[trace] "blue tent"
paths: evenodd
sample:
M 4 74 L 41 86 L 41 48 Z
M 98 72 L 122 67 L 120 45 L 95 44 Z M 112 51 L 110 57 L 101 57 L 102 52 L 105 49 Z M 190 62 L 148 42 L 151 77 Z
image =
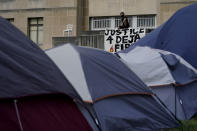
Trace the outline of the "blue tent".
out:
M 20 31 L 15 27 L 7 21 L 0 17 L 0 107 L 0 130 L 10 130 L 8 131 L 16 130 L 21 131 L 25 130 L 32 131 L 41 131 L 45 130 L 50 131 L 59 130 L 57 131 L 73 130 L 77 130 L 90 131 L 93 129 L 91 127 L 76 105 L 73 101 L 73 99 L 81 100 L 80 96 L 77 93 L 72 86 L 57 67 L 43 51 Z
M 177 102 L 182 104 L 185 114 L 185 119 L 189 119 L 197 113 L 197 94 L 197 87 L 196 89 L 197 84 L 196 80 L 197 80 L 196 74 L 197 62 L 196 58 L 197 54 L 196 50 L 197 46 L 197 36 L 196 38 L 197 30 L 197 19 L 196 15 L 197 9 L 197 4 L 192 5 L 188 6 L 179 10 L 165 23 L 146 36 L 142 39 L 135 43 L 134 45 L 123 51 L 119 52 L 119 54 L 128 54 L 134 51 L 140 47 L 146 48 L 151 46 L 153 52 L 157 51 L 161 57 L 163 62 L 166 64 L 169 70 L 169 74 L 172 76 L 174 81 L 170 81 L 172 87 L 175 87 L 175 95 L 178 96 L 181 101 Z M 162 90 L 158 90 L 157 93 L 160 93 L 162 96 L 162 92 L 168 94 Z M 161 84 L 160 82 L 160 87 L 166 87 L 165 83 Z M 152 62 L 152 65 L 149 65 L 149 67 L 156 65 L 157 63 Z M 144 60 L 146 56 L 143 57 L 144 52 L 140 53 Z M 154 76 L 155 77 L 150 77 L 153 81 L 156 76 L 156 72 Z M 163 68 L 164 66 L 158 67 L 154 70 Z M 132 61 L 132 58 L 126 62 L 128 63 Z M 155 55 L 152 55 L 151 59 L 155 58 Z M 151 60 L 149 57 L 145 60 Z M 151 61 L 148 62 L 151 63 Z
M 167 108 L 166 109 L 160 101 L 153 93 L 132 71 L 114 55 L 110 53 L 101 50 L 89 48 L 75 46 L 70 44 L 66 44 L 52 49 L 46 50 L 46 52 L 49 56 L 59 68 L 75 89 L 82 98 L 85 103 L 90 103 L 91 107 L 95 110 L 96 114 L 101 126 L 101 129 L 105 131 L 116 130 L 126 130 L 139 131 L 158 130 L 164 128 L 169 128 L 174 127 L 179 125 L 176 121 L 174 117 Z
M 197 69 L 197 62 L 196 58 L 197 54 L 196 47 L 197 49 L 197 43 L 196 45 L 197 39 L 196 35 L 197 33 L 197 19 L 196 15 L 197 9 L 197 4 L 193 4 L 193 5 L 188 6 L 181 9 L 176 12 L 169 20 L 149 34 L 142 39 L 135 43 L 134 45 L 127 49 L 122 52 L 129 52 L 133 47 L 134 46 L 148 46 L 154 48 L 168 51 L 176 54 L 182 57 L 193 66 Z

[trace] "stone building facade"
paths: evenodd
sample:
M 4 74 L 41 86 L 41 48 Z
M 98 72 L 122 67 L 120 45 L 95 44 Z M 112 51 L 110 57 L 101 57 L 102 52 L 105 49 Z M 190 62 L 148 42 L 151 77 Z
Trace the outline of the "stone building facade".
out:
M 0 3 L 0 16 L 4 17 L 10 21 L 17 27 L 27 35 L 35 42 L 39 44 L 40 47 L 44 49 L 51 48 L 52 46 L 52 37 L 59 36 L 63 36 L 63 30 L 66 30 L 66 25 L 71 24 L 72 26 L 72 32 L 69 33 L 72 35 L 77 35 L 80 29 L 80 21 L 78 24 L 78 19 L 82 19 L 80 16 L 80 12 L 78 11 L 80 6 L 80 2 L 77 0 L 1 0 Z
M 79 36 L 85 31 L 96 31 L 103 30 L 107 28 L 116 28 L 119 24 L 120 21 L 119 14 L 123 10 L 128 17 L 131 27 L 143 27 L 153 29 L 165 22 L 167 19 L 179 9 L 183 7 L 196 2 L 197 0 L 0 0 L 0 15 L 12 23 L 29 37 L 43 49 L 51 48 L 53 46 L 52 41 L 52 37 Z
M 160 18 L 159 25 L 162 24 L 170 18 L 175 12 L 181 8 L 182 8 L 191 4 L 193 4 L 197 2 L 197 0 L 160 0 Z

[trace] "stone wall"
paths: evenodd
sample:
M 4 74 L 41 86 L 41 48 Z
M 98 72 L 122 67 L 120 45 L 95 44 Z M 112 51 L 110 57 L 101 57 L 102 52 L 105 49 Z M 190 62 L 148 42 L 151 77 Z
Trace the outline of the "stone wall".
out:
M 161 0 L 160 7 L 160 19 L 159 23 L 160 25 L 167 21 L 176 11 L 182 8 L 191 4 L 193 4 L 197 2 L 197 0 Z
M 24 9 L 45 8 L 49 8 L 66 7 L 76 7 L 77 5 L 77 0 L 0 0 L 0 10 L 9 10 Z
M 2 16 L 5 18 L 14 18 L 14 25 L 27 35 L 28 33 L 28 18 L 43 17 L 43 44 L 39 46 L 43 49 L 51 48 L 52 46 L 52 37 L 59 36 L 63 36 L 63 30 L 65 30 L 67 24 L 73 24 L 73 29 L 72 36 L 76 36 L 77 34 L 77 23 L 78 10 L 77 5 L 77 0 L 16 0 L 8 0 L 4 1 L 0 0 L 0 16 Z
M 127 14 L 132 15 L 152 14 L 156 14 L 158 13 L 158 9 L 159 1 L 157 0 L 89 0 L 89 16 L 119 16 L 120 12 L 123 11 Z

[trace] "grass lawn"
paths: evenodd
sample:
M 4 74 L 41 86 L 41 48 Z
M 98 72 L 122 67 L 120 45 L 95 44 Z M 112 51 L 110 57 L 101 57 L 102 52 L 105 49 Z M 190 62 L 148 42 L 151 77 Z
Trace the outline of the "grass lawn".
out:
M 177 128 L 172 129 L 168 129 L 164 131 L 197 131 L 197 117 L 194 118 L 190 120 L 181 122 L 184 124 L 182 126 Z

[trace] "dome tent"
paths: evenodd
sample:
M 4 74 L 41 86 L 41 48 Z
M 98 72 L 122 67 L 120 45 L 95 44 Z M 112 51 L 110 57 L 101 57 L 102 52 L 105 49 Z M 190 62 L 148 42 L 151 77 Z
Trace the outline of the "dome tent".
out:
M 101 50 L 90 48 L 75 46 L 71 44 L 64 44 L 64 45 L 53 48 L 45 51 L 46 53 L 54 62 L 59 68 L 81 97 L 86 104 L 90 103 L 90 107 L 94 110 L 101 126 L 101 130 L 105 131 L 114 130 L 130 130 L 135 131 L 142 130 L 140 131 L 155 130 L 179 126 L 179 124 L 171 113 L 160 103 L 159 99 L 155 97 L 153 93 L 132 71 L 114 55 L 110 53 Z
M 183 8 L 179 10 L 166 22 L 162 25 L 127 49 L 118 53 L 122 59 L 128 65 L 132 65 L 133 59 L 137 59 L 129 55 L 134 53 L 137 49 L 139 51 L 138 54 L 142 59 L 146 59 L 146 61 L 140 61 L 145 63 L 140 65 L 145 66 L 140 69 L 146 69 L 147 73 L 151 71 L 151 68 L 147 68 L 146 64 L 150 65 L 147 67 L 155 67 L 155 65 L 160 65 L 162 66 L 155 68 L 149 75 L 150 80 L 155 80 L 155 78 L 160 79 L 159 84 L 155 85 L 153 90 L 157 90 L 156 94 L 161 98 L 163 96 L 163 102 L 167 105 L 171 105 L 169 100 L 173 100 L 173 108 L 180 109 L 181 107 L 184 111 L 184 117 L 179 118 L 182 119 L 190 119 L 196 114 L 197 110 L 196 111 L 197 105 L 197 99 L 196 90 L 197 92 L 196 84 L 197 86 L 196 78 L 197 80 L 196 73 L 197 63 L 196 58 L 197 54 L 196 51 L 197 43 L 196 45 L 197 39 L 196 35 L 197 33 L 197 17 L 196 19 L 197 4 L 193 4 Z M 155 58 L 152 56 L 150 56 L 150 53 L 146 56 L 143 54 L 148 54 L 142 51 L 145 50 L 149 47 L 149 52 L 157 52 L 158 58 L 162 61 L 158 64 L 158 60 L 155 64 L 152 60 Z M 165 81 L 161 82 L 161 77 L 156 76 L 163 74 L 166 73 L 170 75 L 172 79 L 168 79 L 167 86 Z M 173 93 L 174 98 L 170 99 L 162 94 L 168 94 Z M 159 71 L 161 72 L 154 72 L 164 67 L 164 64 L 167 68 L 166 72 Z M 142 79 L 143 79 L 137 72 L 137 66 L 130 67 L 133 71 L 136 70 L 136 74 Z M 165 90 L 170 86 L 172 91 L 163 91 Z M 145 78 L 144 81 L 148 86 L 154 86 L 146 82 Z M 174 101 L 176 96 L 179 96 L 178 101 Z M 181 105 L 180 107 L 176 107 L 177 104 Z M 175 115 L 178 112 L 174 110 Z M 164 101 L 168 99 L 168 101 Z
M 15 130 L 24 131 L 22 130 L 35 131 L 41 131 L 45 130 L 52 131 L 56 130 L 60 131 L 67 130 L 93 130 L 76 105 L 72 99 L 76 99 L 80 100 L 80 97 L 72 87 L 72 86 L 64 77 L 57 67 L 39 47 L 26 37 L 26 36 L 7 21 L 0 17 L 0 73 L 0 103 L 1 107 L 0 112 L 1 117 L 0 120 L 0 130 L 12 131 Z

